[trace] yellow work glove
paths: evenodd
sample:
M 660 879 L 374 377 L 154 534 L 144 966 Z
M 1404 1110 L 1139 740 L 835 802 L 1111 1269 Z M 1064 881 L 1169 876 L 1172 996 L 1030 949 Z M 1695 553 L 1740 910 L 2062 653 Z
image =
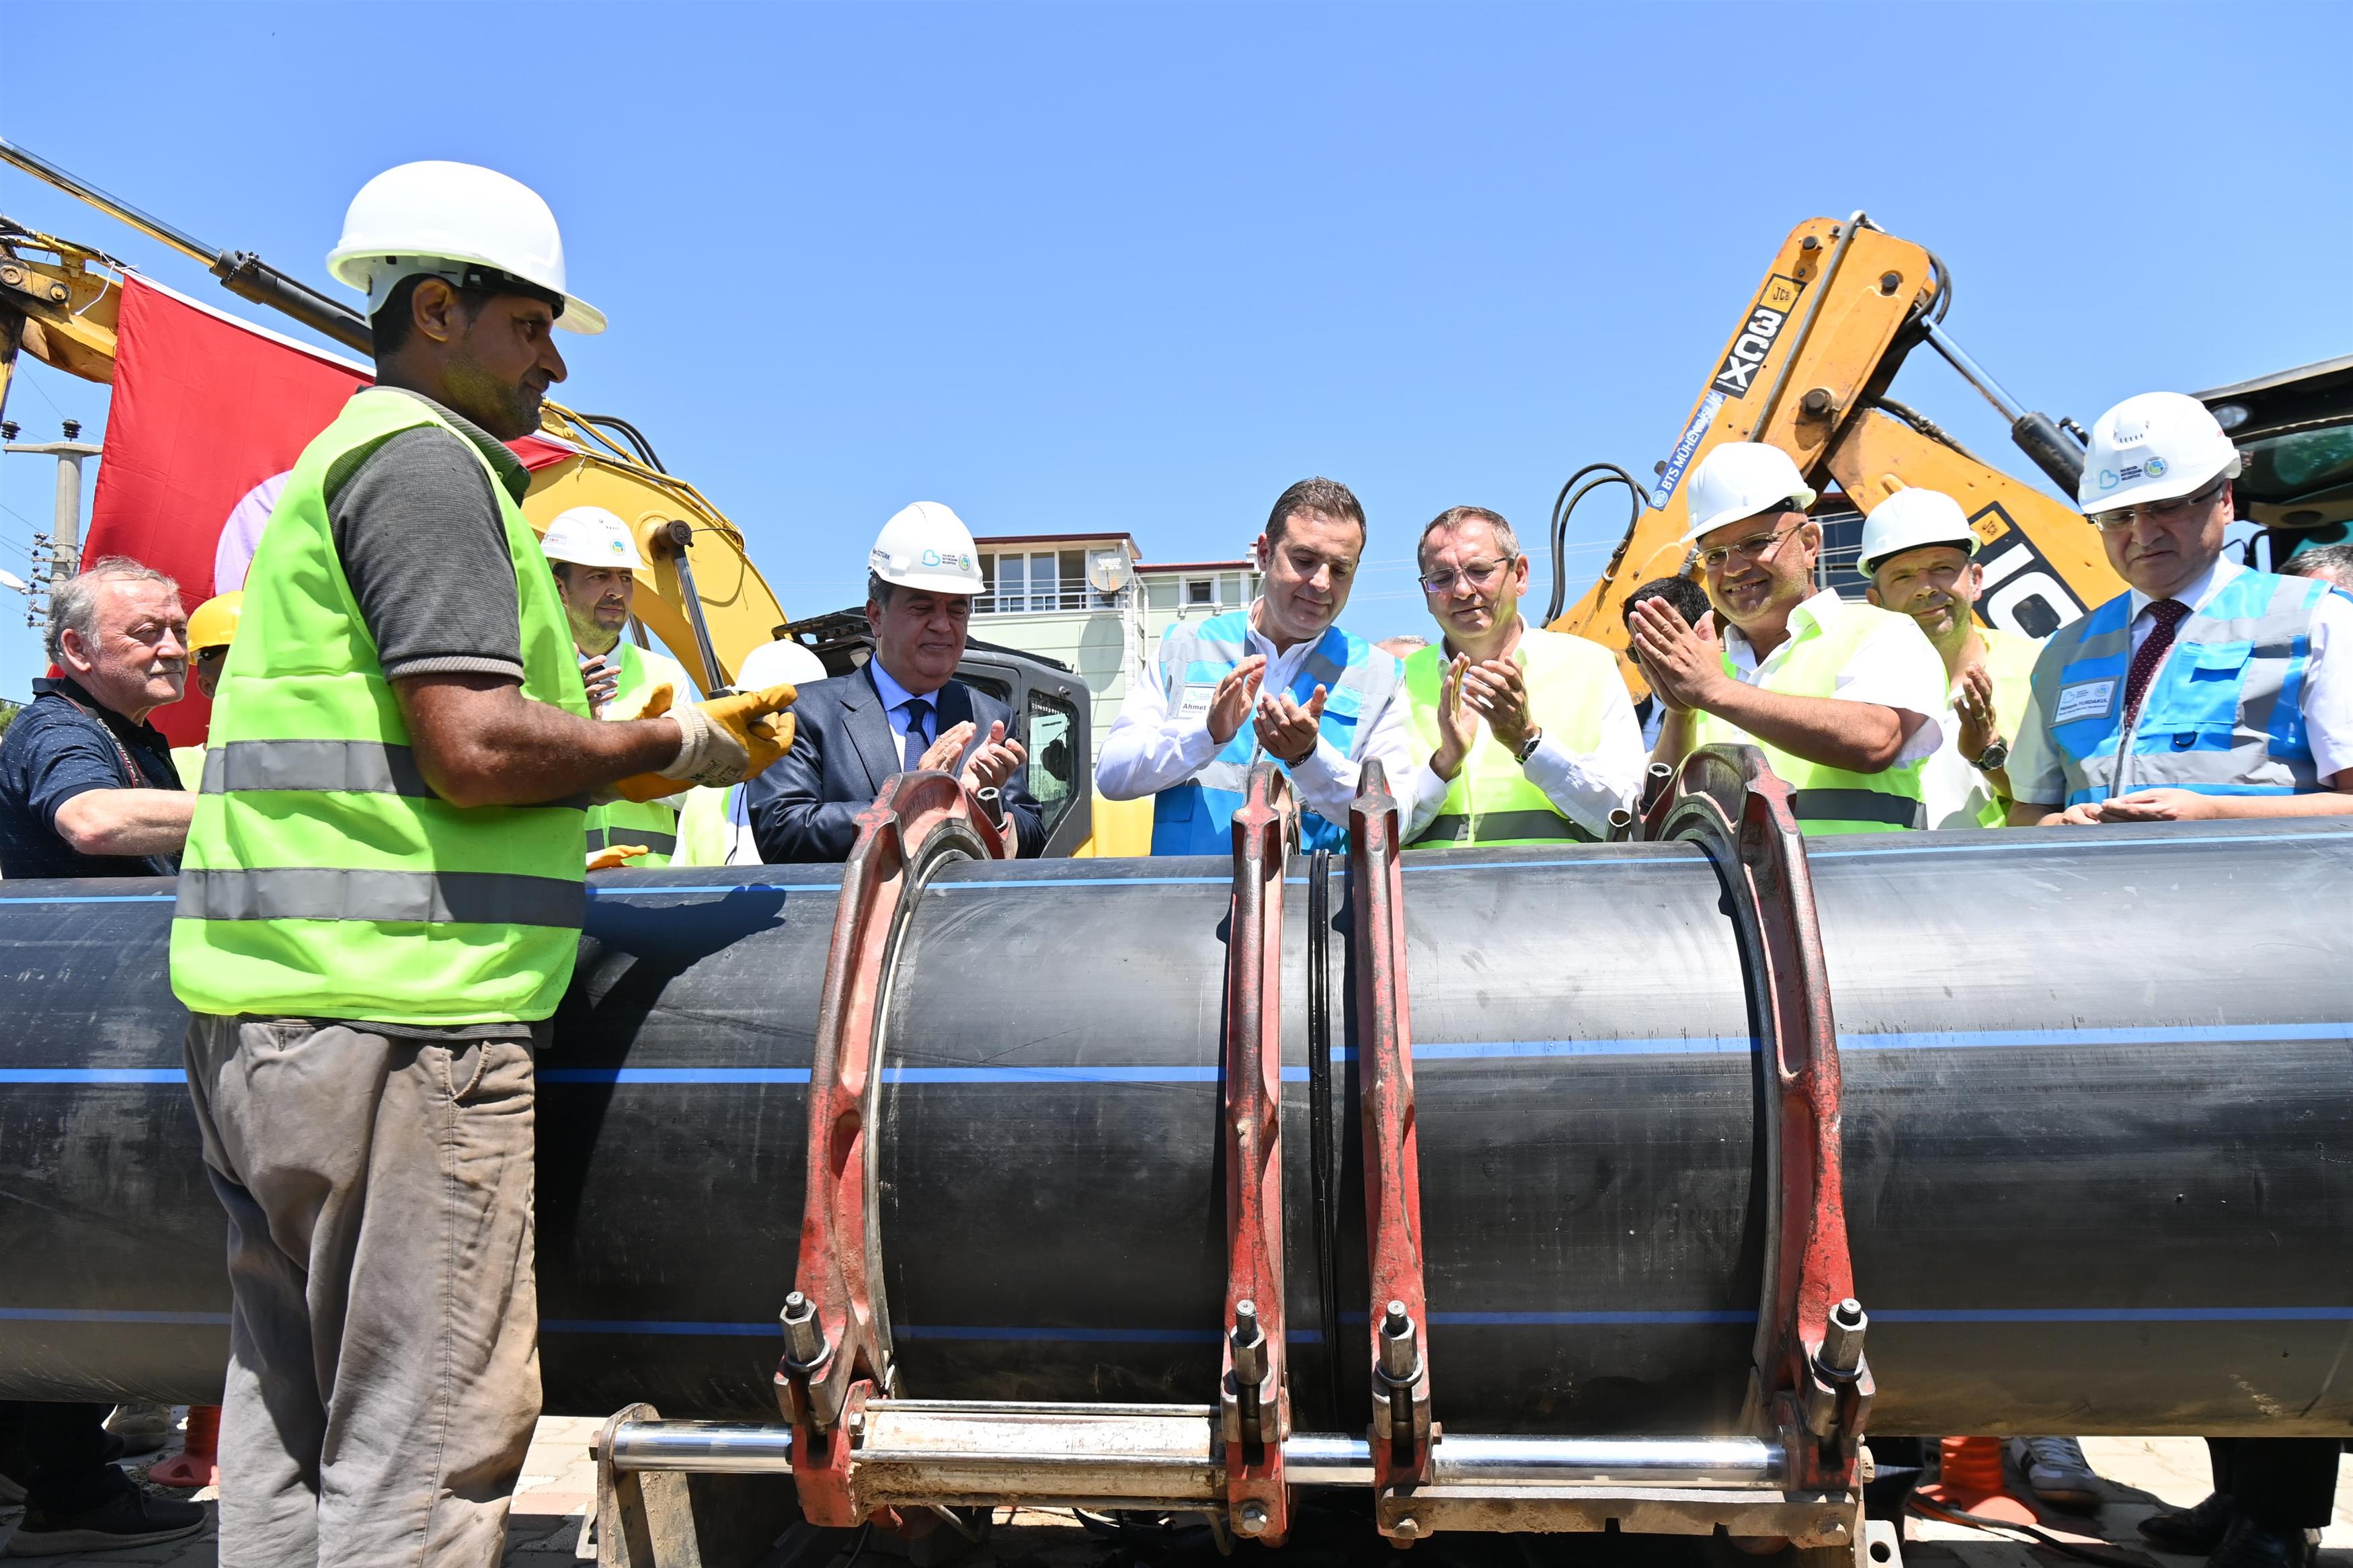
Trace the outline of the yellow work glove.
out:
M 641 845 L 609 845 L 587 856 L 586 870 L 593 871 L 623 868 L 630 860 L 650 853 L 650 847 Z
M 739 693 L 672 710 L 666 685 L 650 691 L 640 717 L 656 717 L 667 712 L 681 728 L 683 741 L 677 758 L 658 772 L 624 778 L 612 787 L 621 797 L 641 803 L 681 792 L 695 784 L 719 788 L 754 779 L 786 752 L 794 733 L 793 716 L 784 711 L 797 698 L 796 687 L 783 683 L 759 691 Z

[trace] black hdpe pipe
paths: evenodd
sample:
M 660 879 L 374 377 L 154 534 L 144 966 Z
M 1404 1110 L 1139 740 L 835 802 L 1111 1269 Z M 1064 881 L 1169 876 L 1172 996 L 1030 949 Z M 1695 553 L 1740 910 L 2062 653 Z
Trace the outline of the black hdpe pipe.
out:
M 1810 853 L 1843 1056 L 1846 1214 L 1884 1434 L 2004 1431 L 2344 1435 L 2353 1413 L 2353 825 L 2190 826 L 1817 839 Z M 1764 1243 L 1759 1058 L 1717 870 L 1690 844 L 1656 843 L 1414 855 L 1405 868 L 1435 1413 L 1454 1432 L 1683 1433 L 1733 1431 L 1747 1370 Z M 904 1394 L 920 1397 L 1210 1402 L 1222 1279 L 1218 1062 L 1227 864 L 1167 859 L 949 866 L 919 896 L 890 987 L 880 1149 L 881 1247 Z M 671 1416 L 775 1416 L 770 1386 L 801 1219 L 805 1079 L 837 886 L 821 868 L 670 869 L 599 877 L 578 975 L 542 1061 L 538 1264 L 547 1408 L 596 1415 L 646 1399 Z M 0 883 L 0 947 L 10 994 L 0 1075 L 0 1397 L 216 1395 L 226 1349 L 222 1219 L 203 1179 L 164 959 L 170 894 L 155 882 Z M 1296 1415 L 1303 1429 L 1362 1428 L 1363 1253 L 1346 941 L 1326 942 L 1332 1129 L 1343 1173 L 1328 1268 L 1311 1225 L 1307 897 L 1285 899 L 1288 1264 Z M 1324 900 L 1340 932 L 1352 916 L 1336 870 Z M 1313 1338 L 1336 1320 L 1344 1342 L 1328 1359 Z

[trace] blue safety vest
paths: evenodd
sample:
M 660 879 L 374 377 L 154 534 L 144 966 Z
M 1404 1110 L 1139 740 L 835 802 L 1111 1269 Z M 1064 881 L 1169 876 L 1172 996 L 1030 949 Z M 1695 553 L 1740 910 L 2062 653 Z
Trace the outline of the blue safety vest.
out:
M 1336 626 L 1328 629 L 1303 660 L 1288 689 L 1293 700 L 1304 706 L 1319 684 L 1327 690 L 1319 727 L 1322 739 L 1352 760 L 1401 686 L 1401 667 L 1395 658 Z M 1222 855 L 1231 853 L 1231 817 L 1243 802 L 1249 770 L 1261 754 L 1253 725 L 1245 721 L 1226 746 L 1192 778 L 1155 796 L 1152 851 L 1153 855 Z M 1236 610 L 1192 626 L 1173 626 L 1163 637 L 1156 672 L 1174 714 L 1203 714 L 1217 684 L 1248 655 L 1248 610 Z M 1302 807 L 1301 849 L 1345 851 L 1347 828 Z M 1405 788 L 1407 780 L 1392 780 L 1392 790 Z
M 2131 657 L 2131 595 L 2119 595 L 2054 634 L 2035 665 L 2033 692 L 2064 774 L 2066 805 L 2104 800 L 2137 789 L 2169 787 L 2216 795 L 2293 795 L 2322 788 L 2301 709 L 2313 614 L 2332 588 L 2327 582 L 2248 571 L 2230 581 L 2179 625 L 2174 645 L 2154 675 L 2129 734 L 2123 729 L 2122 704 Z

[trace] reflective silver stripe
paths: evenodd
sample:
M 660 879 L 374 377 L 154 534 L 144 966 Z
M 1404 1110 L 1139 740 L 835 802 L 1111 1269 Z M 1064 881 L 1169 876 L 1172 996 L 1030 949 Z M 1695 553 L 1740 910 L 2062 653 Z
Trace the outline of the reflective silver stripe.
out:
M 1881 823 L 1909 829 L 1926 829 L 1926 809 L 1922 801 L 1871 790 L 1839 788 L 1814 788 L 1793 791 L 1793 815 L 1801 821 L 1836 821 Z
M 586 829 L 586 848 L 593 853 L 614 844 L 642 846 L 653 853 L 674 855 L 678 842 L 677 835 L 632 827 L 612 826 L 596 826 Z
M 236 741 L 206 750 L 201 792 L 211 795 L 233 791 L 307 791 L 386 794 L 422 798 L 437 798 L 419 770 L 411 747 L 375 742 L 313 740 Z
M 321 868 L 277 868 L 249 870 L 187 869 L 179 878 L 177 918 L 215 921 L 294 920 L 579 927 L 585 915 L 586 893 L 583 881 L 500 873 L 356 870 Z
M 1448 814 L 1433 818 L 1422 835 L 1407 847 L 1414 848 L 1514 840 L 1553 839 L 1594 843 L 1594 836 L 1570 819 L 1552 811 L 1523 810 L 1478 815 Z

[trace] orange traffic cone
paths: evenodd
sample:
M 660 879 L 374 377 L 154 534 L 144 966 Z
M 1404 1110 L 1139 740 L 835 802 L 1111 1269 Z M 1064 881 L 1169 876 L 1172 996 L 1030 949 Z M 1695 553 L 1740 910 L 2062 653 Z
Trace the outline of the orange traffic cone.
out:
M 218 1484 L 217 1444 L 221 1411 L 219 1406 L 193 1405 L 189 1408 L 183 1452 L 152 1467 L 146 1479 L 157 1486 L 177 1489 L 199 1489 Z
M 1941 1438 L 1941 1475 L 1936 1484 L 1920 1488 L 1917 1495 L 1944 1509 L 2013 1523 L 2034 1524 L 2037 1517 L 2030 1507 L 2008 1492 L 2004 1473 L 2005 1438 L 1988 1436 Z

